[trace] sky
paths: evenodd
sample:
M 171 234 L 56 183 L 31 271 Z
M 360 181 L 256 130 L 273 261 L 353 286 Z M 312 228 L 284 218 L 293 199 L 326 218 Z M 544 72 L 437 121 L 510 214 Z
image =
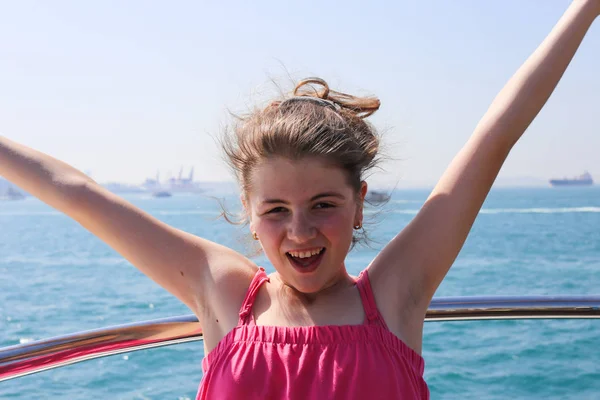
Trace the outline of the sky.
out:
M 194 166 L 197 181 L 231 180 L 215 139 L 231 122 L 230 112 L 240 113 L 278 93 L 273 81 L 288 90 L 294 81 L 309 76 L 320 76 L 329 82 L 331 88 L 358 95 L 378 95 L 382 108 L 369 120 L 384 133 L 383 147 L 392 160 L 383 165 L 385 172 L 378 172 L 369 179 L 376 185 L 421 186 L 433 185 L 469 136 L 498 91 L 550 31 L 570 2 L 562 0 L 346 1 L 229 1 L 211 2 L 187 1 L 51 1 L 0 1 L 0 134 L 55 156 L 92 175 L 97 181 L 139 183 L 160 171 L 164 178 Z M 540 179 L 577 175 L 587 169 L 600 180 L 600 72 L 600 20 L 593 26 L 553 96 L 512 152 L 500 173 L 499 182 L 514 182 L 523 178 Z

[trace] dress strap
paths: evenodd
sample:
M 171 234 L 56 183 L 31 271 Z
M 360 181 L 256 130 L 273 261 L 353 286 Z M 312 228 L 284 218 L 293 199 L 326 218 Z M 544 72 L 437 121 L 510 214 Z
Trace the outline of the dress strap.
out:
M 386 324 L 377 307 L 371 286 L 368 274 L 368 269 L 364 269 L 360 274 L 356 282 L 361 298 L 366 317 L 365 323 L 369 325 L 379 325 L 388 330 L 387 324 Z
M 250 284 L 240 310 L 239 315 L 238 325 L 248 325 L 246 324 L 254 325 L 254 319 L 252 315 L 252 310 L 253 304 L 259 289 L 262 284 L 269 281 L 269 279 L 263 267 L 259 267 Z

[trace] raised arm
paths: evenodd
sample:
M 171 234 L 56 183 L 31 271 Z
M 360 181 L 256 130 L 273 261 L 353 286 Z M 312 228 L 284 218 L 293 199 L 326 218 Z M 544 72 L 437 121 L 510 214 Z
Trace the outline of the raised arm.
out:
M 215 292 L 221 287 L 223 294 L 227 289 L 234 298 L 237 291 L 242 298 L 245 290 L 244 281 L 237 274 L 246 275 L 248 283 L 255 268 L 249 260 L 232 250 L 166 225 L 95 183 L 92 179 L 74 168 L 45 154 L 0 136 L 0 175 L 7 179 L 48 204 L 71 217 L 122 255 L 145 274 L 177 297 L 197 314 L 203 314 L 206 298 L 215 299 Z M 241 303 L 241 298 L 231 301 Z M 239 291 L 235 286 L 240 281 Z
M 475 219 L 499 171 L 509 152 L 542 108 L 558 83 L 590 26 L 600 12 L 600 0 L 575 0 L 543 42 L 518 70 L 497 96 L 477 126 L 469 140 L 453 160 L 413 221 L 387 245 L 371 266 L 373 278 L 380 281 L 387 301 L 416 304 L 424 311 L 434 293 L 454 261 L 465 241 Z M 410 299 L 403 297 L 405 293 L 409 293 Z

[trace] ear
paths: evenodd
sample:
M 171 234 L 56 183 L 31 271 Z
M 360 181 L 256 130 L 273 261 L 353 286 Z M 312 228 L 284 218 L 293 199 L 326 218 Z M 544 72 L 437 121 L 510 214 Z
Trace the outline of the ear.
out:
M 363 218 L 363 216 L 364 200 L 368 190 L 368 185 L 366 181 L 362 181 L 358 199 L 357 204 L 357 210 L 355 220 L 355 225 L 357 225 L 362 224 Z
M 361 184 L 360 193 L 360 197 L 361 203 L 363 203 L 367 193 L 368 189 L 368 185 L 366 181 L 362 181 Z
M 240 200 L 246 212 L 248 212 L 248 210 L 246 198 L 244 194 L 242 192 L 240 195 Z
M 254 232 L 252 221 L 252 215 L 249 202 L 248 202 L 246 197 L 243 193 L 241 194 L 240 195 L 240 200 L 243 206 L 245 214 L 247 215 L 249 222 L 250 233 Z

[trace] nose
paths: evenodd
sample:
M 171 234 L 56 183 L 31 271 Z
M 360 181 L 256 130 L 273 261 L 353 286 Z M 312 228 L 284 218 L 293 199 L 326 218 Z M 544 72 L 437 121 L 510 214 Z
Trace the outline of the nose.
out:
M 298 243 L 302 243 L 307 242 L 312 239 L 316 237 L 317 231 L 316 226 L 310 218 L 303 213 L 297 213 L 299 212 L 293 214 L 288 225 L 288 238 Z

